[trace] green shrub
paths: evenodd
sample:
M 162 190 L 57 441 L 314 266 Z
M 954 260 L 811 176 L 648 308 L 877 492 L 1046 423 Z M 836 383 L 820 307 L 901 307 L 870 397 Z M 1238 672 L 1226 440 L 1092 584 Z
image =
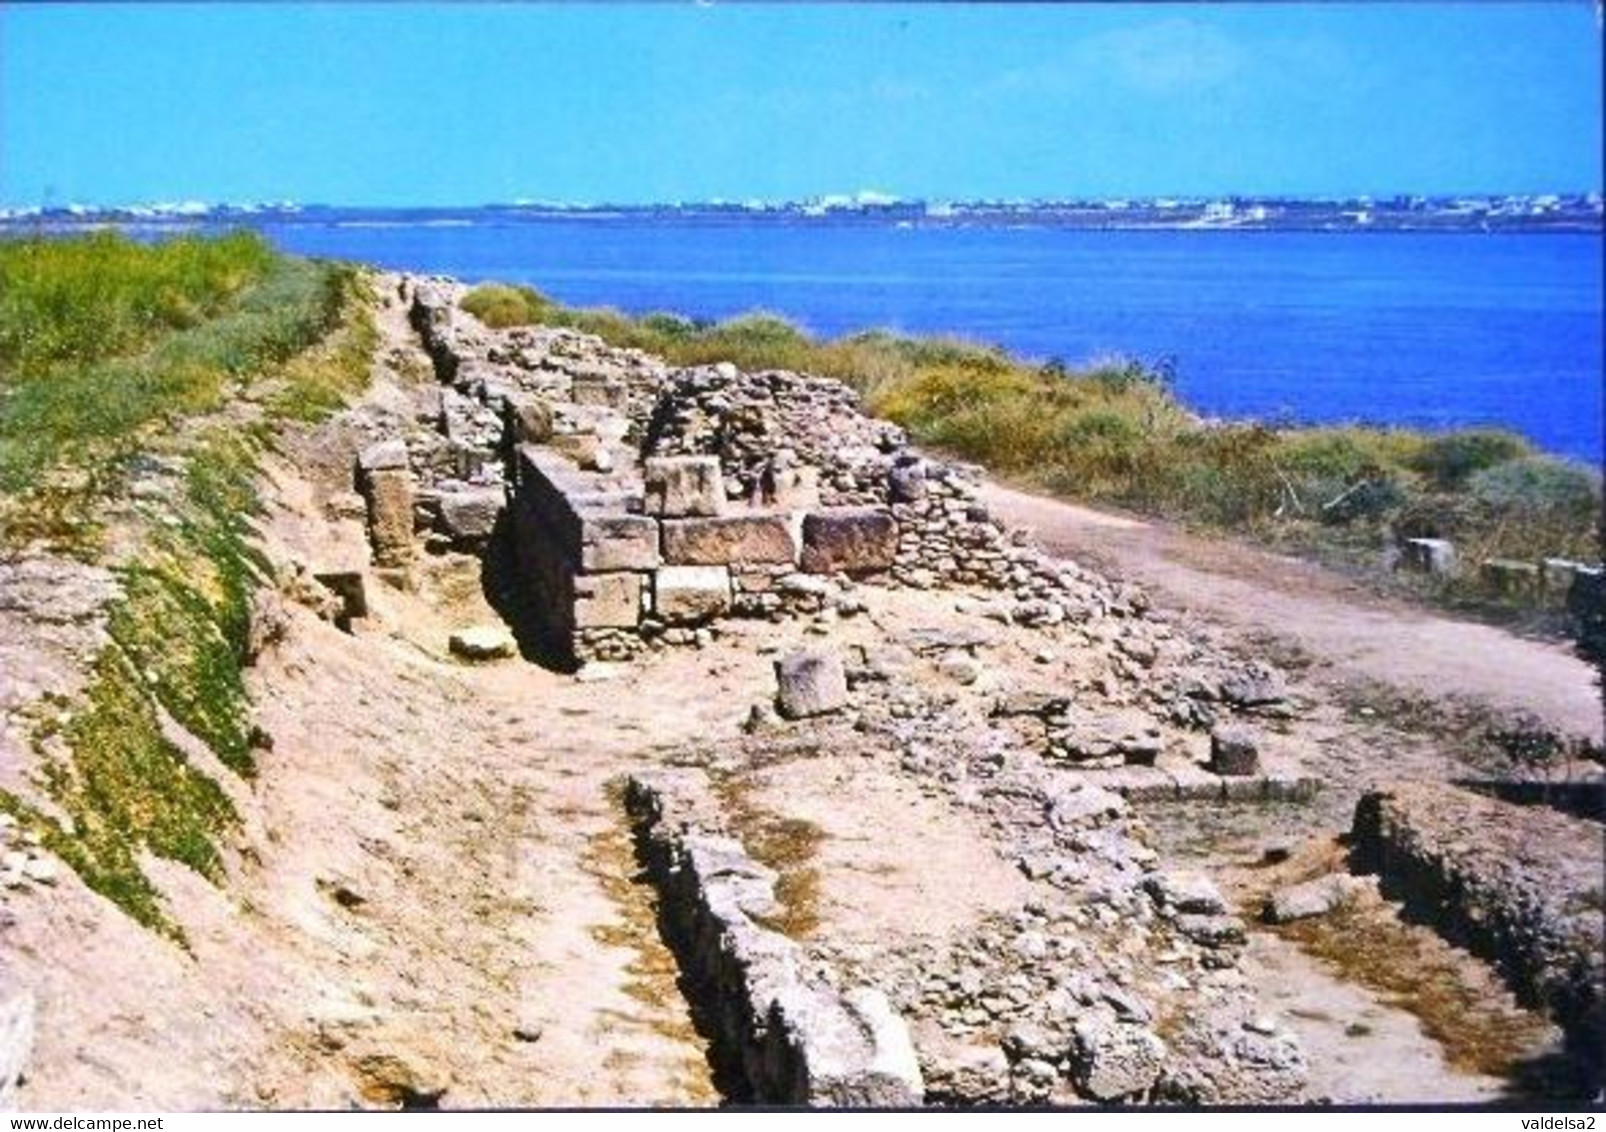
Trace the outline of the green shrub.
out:
M 1451 490 L 1460 488 L 1476 473 L 1507 461 L 1534 453 L 1532 447 L 1523 437 L 1508 431 L 1492 429 L 1469 429 L 1449 433 L 1429 440 L 1411 462 L 1412 468 L 1427 477 L 1440 489 Z
M 514 286 L 499 284 L 484 284 L 473 289 L 460 302 L 462 308 L 493 329 L 535 324 L 542 321 L 556 306 L 548 297 L 528 286 Z
M 1495 511 L 1524 516 L 1551 516 L 1568 521 L 1588 524 L 1598 515 L 1601 502 L 1601 481 L 1599 475 L 1584 467 L 1548 456 L 1529 456 L 1505 461 L 1479 471 L 1467 481 L 1472 498 Z

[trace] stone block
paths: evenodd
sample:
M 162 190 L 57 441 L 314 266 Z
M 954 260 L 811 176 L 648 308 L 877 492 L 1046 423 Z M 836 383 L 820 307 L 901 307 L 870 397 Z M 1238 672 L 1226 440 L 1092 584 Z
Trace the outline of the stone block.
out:
M 452 632 L 449 638 L 449 649 L 454 654 L 473 661 L 500 659 L 514 656 L 517 651 L 517 644 L 511 632 L 504 625 L 476 625 Z
M 1403 568 L 1414 572 L 1441 575 L 1452 573 L 1456 560 L 1454 546 L 1449 540 L 1432 538 L 1413 538 L 1405 540 L 1402 547 L 1400 563 Z
M 1343 874 L 1333 874 L 1277 890 L 1266 901 L 1262 914 L 1267 923 L 1282 924 L 1328 914 L 1349 901 L 1364 884 L 1360 879 Z
M 745 563 L 794 563 L 797 557 L 797 549 L 787 520 L 781 515 L 760 514 L 676 520 L 666 520 L 663 524 L 663 552 L 665 561 L 673 564 L 714 565 Z
M 650 457 L 644 462 L 645 506 L 648 514 L 668 518 L 717 516 L 722 513 L 726 496 L 720 465 L 717 458 L 709 456 Z
M 635 628 L 641 619 L 643 600 L 643 575 L 632 572 L 580 575 L 574 579 L 574 624 L 577 629 L 606 628 Z
M 502 487 L 466 487 L 459 489 L 444 491 L 439 495 L 440 527 L 454 542 L 472 544 L 486 542 L 491 536 L 507 499 Z
M 1236 724 L 1222 724 L 1211 731 L 1211 758 L 1210 769 L 1218 775 L 1239 777 L 1254 775 L 1260 770 L 1260 737 L 1256 729 Z
M 807 510 L 820 506 L 819 470 L 811 466 L 795 466 L 778 469 L 767 469 L 761 480 L 761 494 L 765 504 L 787 511 Z
M 580 516 L 581 532 L 581 569 L 589 573 L 628 570 L 651 571 L 660 565 L 659 524 L 651 518 L 633 515 L 585 515 Z
M 729 569 L 723 566 L 666 566 L 657 571 L 654 581 L 654 612 L 657 617 L 670 624 L 684 625 L 706 621 L 729 611 L 733 602 Z
M 366 475 L 364 493 L 367 506 L 368 530 L 375 563 L 382 566 L 402 566 L 410 562 L 413 555 L 414 504 L 416 491 L 412 474 L 405 469 L 385 469 Z
M 898 526 L 890 512 L 875 508 L 843 508 L 809 513 L 804 519 L 801 567 L 809 573 L 871 573 L 890 569 L 895 562 L 898 542 Z
M 777 706 L 781 715 L 789 720 L 825 714 L 841 709 L 847 702 L 847 685 L 845 672 L 840 656 L 827 652 L 799 652 L 788 655 L 775 663 L 778 686 Z

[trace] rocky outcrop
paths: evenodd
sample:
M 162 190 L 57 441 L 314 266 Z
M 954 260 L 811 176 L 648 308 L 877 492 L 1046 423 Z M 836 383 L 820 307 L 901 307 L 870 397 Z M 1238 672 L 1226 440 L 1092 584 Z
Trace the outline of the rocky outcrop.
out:
M 667 773 L 631 777 L 626 795 L 648 873 L 661 894 L 661 922 L 700 1003 L 703 1022 L 742 1100 L 759 1103 L 844 1107 L 913 1107 L 923 1102 L 924 1086 L 906 1028 L 882 994 L 864 986 L 842 992 L 811 970 L 797 944 L 759 922 L 777 911 L 774 872 L 750 858 L 740 843 L 701 824 L 691 775 Z

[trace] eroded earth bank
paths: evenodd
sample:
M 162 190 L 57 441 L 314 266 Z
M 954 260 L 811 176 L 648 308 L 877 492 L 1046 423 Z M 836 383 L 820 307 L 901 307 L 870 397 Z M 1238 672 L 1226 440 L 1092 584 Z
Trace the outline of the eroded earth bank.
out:
M 913 451 L 837 382 L 718 366 L 681 370 L 564 329 L 487 330 L 462 310 L 452 281 L 385 275 L 374 281 L 379 341 L 370 388 L 344 412 L 275 440 L 252 533 L 263 560 L 245 641 L 255 773 L 241 776 L 169 711 L 160 732 L 230 803 L 219 866 L 211 877 L 144 843 L 133 848 L 162 911 L 155 929 L 80 877 L 47 830 L 71 824 L 43 785 L 98 657 L 125 575 L 35 551 L 3 563 L 4 786 L 28 805 L 4 816 L 0 1085 L 21 1108 L 858 1104 L 1295 1103 L 1589 1097 L 1599 1089 L 1602 968 L 1598 730 L 1369 680 L 1362 694 L 1276 647 L 1276 633 L 1198 619 L 1174 590 L 1151 600 L 1107 553 L 1098 569 L 1047 554 L 992 515 L 980 475 Z M 128 522 L 162 522 L 160 466 L 136 483 Z

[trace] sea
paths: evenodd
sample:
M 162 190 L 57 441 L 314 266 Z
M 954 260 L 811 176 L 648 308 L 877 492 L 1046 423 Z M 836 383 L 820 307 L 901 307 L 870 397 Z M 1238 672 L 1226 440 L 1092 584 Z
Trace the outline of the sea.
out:
M 1602 236 L 1586 233 L 1144 230 L 1088 230 L 1033 223 L 966 226 L 799 217 L 699 218 L 621 214 L 525 217 L 472 213 L 449 220 L 333 214 L 313 219 L 279 217 L 256 224 L 286 250 L 459 277 L 528 283 L 570 305 L 611 305 L 634 314 L 665 310 L 715 320 L 758 309 L 779 313 L 819 335 L 834 336 L 868 328 L 947 334 L 998 344 L 1031 359 L 1075 364 L 1112 355 L 1171 365 L 1182 398 L 1203 415 L 1294 423 L 1360 422 L 1440 428 L 1493 424 L 1522 432 L 1547 451 L 1600 465 L 1602 454 L 1606 327 Z

